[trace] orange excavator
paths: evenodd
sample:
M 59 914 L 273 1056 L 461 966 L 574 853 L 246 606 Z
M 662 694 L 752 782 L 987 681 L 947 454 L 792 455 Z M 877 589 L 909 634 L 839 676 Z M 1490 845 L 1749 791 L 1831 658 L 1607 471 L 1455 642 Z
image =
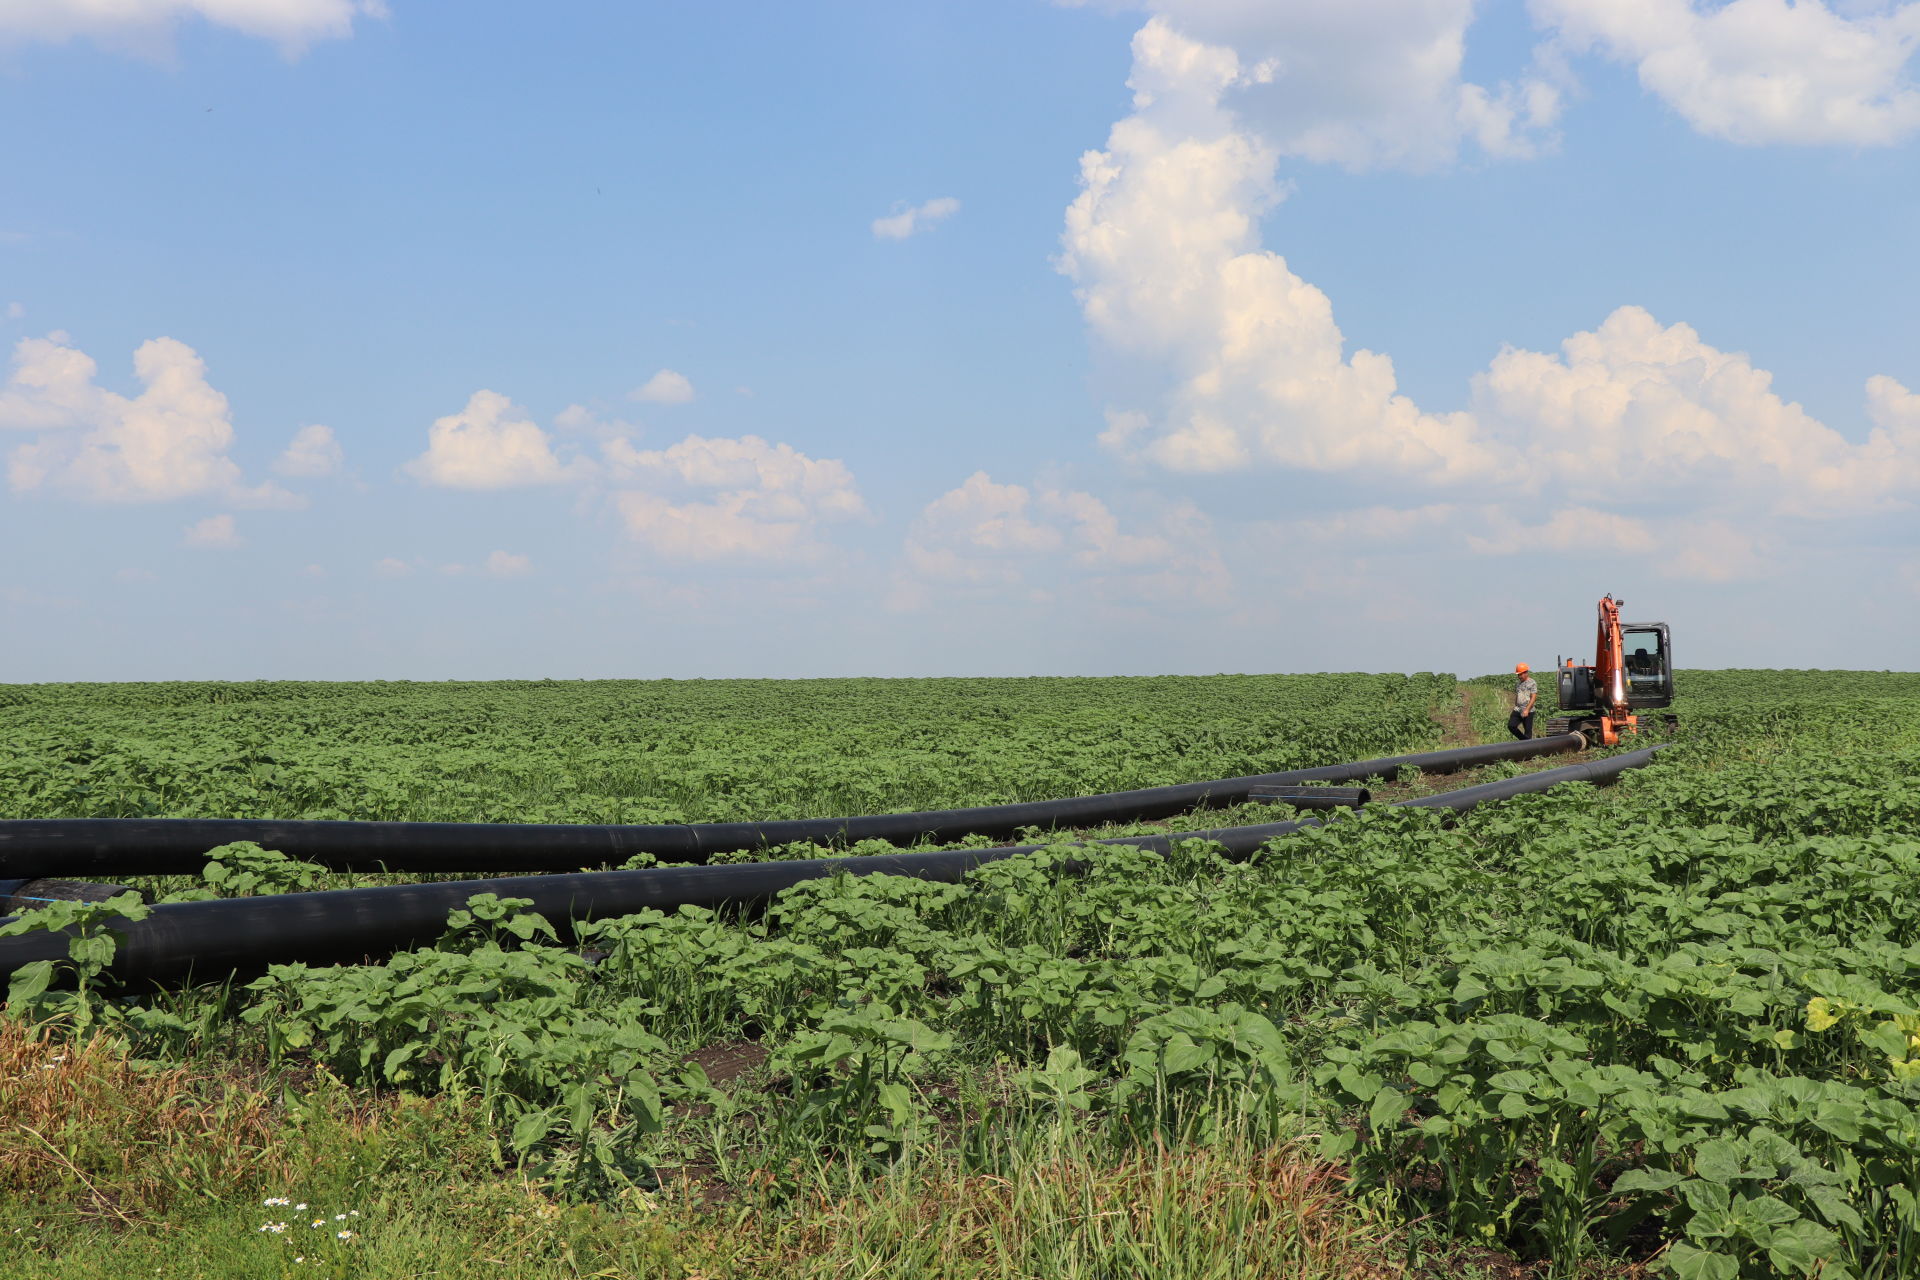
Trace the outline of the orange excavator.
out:
M 1614 745 L 1622 735 L 1642 732 L 1644 718 L 1638 712 L 1670 706 L 1675 692 L 1668 625 L 1664 623 L 1624 623 L 1619 619 L 1622 603 L 1609 594 L 1599 601 L 1595 661 L 1577 666 L 1571 657 L 1557 661 L 1558 704 L 1563 714 L 1548 721 L 1547 733 L 1581 732 L 1591 745 Z M 1670 729 L 1676 721 L 1672 715 L 1658 717 Z

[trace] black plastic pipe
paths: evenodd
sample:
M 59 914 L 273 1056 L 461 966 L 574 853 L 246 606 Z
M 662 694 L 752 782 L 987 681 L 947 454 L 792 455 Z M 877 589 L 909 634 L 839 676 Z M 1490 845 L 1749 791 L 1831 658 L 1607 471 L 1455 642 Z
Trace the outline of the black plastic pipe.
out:
M 0 915 L 9 915 L 25 910 L 37 909 L 57 901 L 80 901 L 103 902 L 131 892 L 144 901 L 146 894 L 128 886 L 58 879 L 0 880 Z
M 1256 787 L 1250 792 L 1249 801 L 1284 804 L 1297 809 L 1312 810 L 1325 810 L 1345 808 L 1360 808 L 1371 802 L 1371 790 L 1359 787 L 1305 786 L 1276 785 Z
M 126 982 L 172 983 L 190 977 L 207 980 L 260 971 L 272 963 L 345 964 L 430 942 L 445 931 L 447 915 L 481 893 L 532 900 L 532 909 L 564 931 L 569 921 L 628 915 L 650 908 L 745 906 L 763 903 L 798 882 L 838 874 L 893 874 L 954 883 L 978 866 L 1047 849 L 1044 843 L 969 850 L 496 878 L 302 893 L 156 906 L 145 919 L 117 927 L 121 940 L 110 972 Z M 1603 783 L 1648 762 L 1661 746 L 1410 801 L 1400 806 L 1458 809 L 1576 781 Z M 1102 840 L 1098 844 L 1135 846 L 1167 854 L 1179 841 L 1204 840 L 1220 844 L 1229 858 L 1246 859 L 1271 840 L 1324 824 L 1309 818 L 1284 822 Z M 0 939 L 0 981 L 26 963 L 66 957 L 65 935 L 38 933 Z M 1061 858 L 1062 871 L 1084 866 L 1084 859 Z
M 245 840 L 333 870 L 430 872 L 567 871 L 618 864 L 642 852 L 671 863 L 705 863 L 712 855 L 797 843 L 830 844 L 875 839 L 906 845 L 923 840 L 946 844 L 970 835 L 1011 837 L 1024 828 L 1075 829 L 1165 817 L 1203 807 L 1225 807 L 1246 802 L 1255 786 L 1316 781 L 1338 783 L 1393 776 L 1406 765 L 1434 774 L 1581 749 L 1586 743 L 1579 734 L 1412 754 L 1282 772 L 1046 801 L 860 817 L 672 825 L 501 824 L 227 819 L 49 819 L 0 821 L 0 877 L 198 874 L 210 848 Z

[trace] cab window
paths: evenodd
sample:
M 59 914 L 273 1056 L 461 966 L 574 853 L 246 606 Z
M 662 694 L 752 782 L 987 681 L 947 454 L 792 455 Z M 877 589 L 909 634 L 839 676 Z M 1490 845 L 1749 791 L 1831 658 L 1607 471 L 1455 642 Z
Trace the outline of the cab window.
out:
M 1623 634 L 1623 647 L 1624 665 L 1631 684 L 1638 686 L 1656 687 L 1662 683 L 1664 664 L 1659 631 L 1628 631 Z

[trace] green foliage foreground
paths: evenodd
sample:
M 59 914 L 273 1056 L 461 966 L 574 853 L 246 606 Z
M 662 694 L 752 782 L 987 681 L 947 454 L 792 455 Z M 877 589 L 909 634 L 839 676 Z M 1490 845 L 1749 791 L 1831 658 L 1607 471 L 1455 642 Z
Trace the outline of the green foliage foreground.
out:
M 1687 1280 L 1796 1275 L 1884 1280 L 1920 1274 L 1920 716 L 1920 677 L 1829 673 L 1685 673 L 1682 745 L 1606 792 L 1580 785 L 1487 808 L 1450 827 L 1433 814 L 1385 809 L 1275 844 L 1250 865 L 1225 864 L 1196 841 L 1174 858 L 1103 848 L 1084 877 L 1059 878 L 1041 857 L 991 865 L 956 887 L 888 877 L 809 882 L 750 920 L 691 909 L 593 923 L 568 940 L 509 901 L 479 899 L 453 918 L 442 944 L 361 968 L 280 967 L 249 987 L 131 1000 L 23 983 L 10 1007 L 15 1018 L 91 1019 L 153 1061 L 248 1064 L 274 1078 L 339 1080 L 352 1096 L 427 1095 L 471 1107 L 480 1159 L 605 1213 L 633 1213 L 634 1198 L 750 1213 L 757 1233 L 805 1232 L 827 1204 L 895 1194 L 936 1164 L 954 1179 L 1027 1180 L 1067 1140 L 1081 1168 L 1116 1167 L 1144 1152 L 1305 1150 L 1346 1166 L 1350 1195 L 1379 1221 L 1429 1224 L 1399 1239 L 1504 1249 L 1565 1276 L 1647 1261 Z M 1218 1268 L 1101 1254 L 1083 1274 L 1232 1274 L 1223 1237 Z M 258 853 L 225 851 L 210 890 L 290 882 Z M 1080 1270 L 997 1271 L 958 1246 L 947 1262 L 866 1261 L 920 1274 L 1082 1274 Z M 1358 740 L 1430 733 L 1404 721 Z M 1142 705 L 1143 735 L 1171 733 Z

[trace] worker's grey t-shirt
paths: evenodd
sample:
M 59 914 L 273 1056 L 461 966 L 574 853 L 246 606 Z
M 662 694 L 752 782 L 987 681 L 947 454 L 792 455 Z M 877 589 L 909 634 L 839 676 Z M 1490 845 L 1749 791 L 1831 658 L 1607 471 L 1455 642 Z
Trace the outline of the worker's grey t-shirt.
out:
M 1515 708 L 1524 712 L 1537 695 L 1537 682 L 1530 676 L 1518 681 L 1515 696 Z

